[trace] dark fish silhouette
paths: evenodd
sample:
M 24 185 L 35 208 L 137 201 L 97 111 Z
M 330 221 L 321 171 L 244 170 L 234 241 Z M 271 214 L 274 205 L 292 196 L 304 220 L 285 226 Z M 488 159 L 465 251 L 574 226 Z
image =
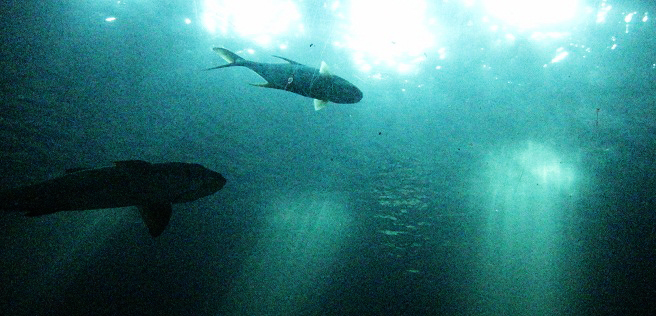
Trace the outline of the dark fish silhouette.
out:
M 350 104 L 359 102 L 363 96 L 362 92 L 354 85 L 341 77 L 331 74 L 328 67 L 325 62 L 322 62 L 320 69 L 309 67 L 289 59 L 278 56 L 274 56 L 289 62 L 282 64 L 277 64 L 261 63 L 249 61 L 226 49 L 220 48 L 214 48 L 214 51 L 218 53 L 228 64 L 206 69 L 209 70 L 235 66 L 243 66 L 251 69 L 267 81 L 266 83 L 252 85 L 283 90 L 292 92 L 307 97 L 314 98 L 314 104 L 315 110 L 319 110 L 325 107 L 328 102 L 346 104 Z
M 220 174 L 198 164 L 180 163 L 150 163 L 138 160 L 116 162 L 113 167 L 90 169 L 81 168 L 68 170 L 63 176 L 35 184 L 7 190 L 0 192 L 0 210 L 27 212 L 27 216 L 38 216 L 63 211 L 86 210 L 137 206 L 145 223 L 153 237 L 159 236 L 169 223 L 172 210 L 171 204 L 189 202 L 213 194 L 224 186 L 226 179 Z

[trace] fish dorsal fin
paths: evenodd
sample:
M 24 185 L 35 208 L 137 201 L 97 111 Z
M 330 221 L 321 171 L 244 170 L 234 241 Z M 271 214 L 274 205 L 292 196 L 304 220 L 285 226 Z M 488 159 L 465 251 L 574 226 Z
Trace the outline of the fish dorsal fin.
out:
M 172 212 L 172 208 L 171 203 L 150 203 L 146 205 L 138 206 L 141 216 L 144 222 L 148 228 L 149 232 L 152 237 L 156 237 L 160 235 L 165 229 L 169 223 Z
M 127 160 L 125 161 L 115 161 L 114 163 L 116 167 L 125 168 L 135 169 L 142 170 L 151 167 L 151 164 L 148 162 L 140 160 Z
M 330 71 L 330 69 L 328 65 L 323 61 L 321 63 L 320 70 L 320 74 L 329 76 L 332 75 Z
M 273 56 L 284 60 L 290 63 L 290 64 L 299 65 L 303 65 L 295 61 L 282 57 L 274 55 Z
M 90 170 L 92 168 L 86 168 L 82 167 L 84 168 L 74 168 L 66 169 L 65 172 L 66 174 L 73 173 L 86 170 Z
M 315 111 L 318 111 L 326 107 L 328 103 L 328 101 L 321 100 L 317 99 L 314 99 L 314 105 Z

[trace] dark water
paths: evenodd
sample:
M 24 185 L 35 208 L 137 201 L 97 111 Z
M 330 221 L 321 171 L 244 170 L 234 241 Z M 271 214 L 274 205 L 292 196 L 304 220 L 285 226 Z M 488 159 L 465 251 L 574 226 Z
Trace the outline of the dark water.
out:
M 199 163 L 226 176 L 228 183 L 220 192 L 192 203 L 175 205 L 172 221 L 162 236 L 152 239 L 134 208 L 61 213 L 31 219 L 12 212 L 2 215 L 0 238 L 0 307 L 5 315 L 493 315 L 604 315 L 647 314 L 654 309 L 656 179 L 655 28 L 653 20 L 639 21 L 652 7 L 638 3 L 603 2 L 614 7 L 603 24 L 594 21 L 602 2 L 588 1 L 594 13 L 579 18 L 582 23 L 561 29 L 569 37 L 540 42 L 521 32 L 513 43 L 500 45 L 494 31 L 466 24 L 481 18 L 480 12 L 452 3 L 428 5 L 426 14 L 440 21 L 440 44 L 426 51 L 424 61 L 408 74 L 380 64 L 367 73 L 357 70 L 349 49 L 331 45 L 349 33 L 321 2 L 298 2 L 307 32 L 281 35 L 269 48 L 258 48 L 252 39 L 232 32 L 209 34 L 200 23 L 183 24 L 185 16 L 195 20 L 203 3 L 186 2 L 46 1 L 37 3 L 10 2 L 2 6 L 1 189 L 11 188 L 58 176 L 67 168 L 109 165 L 116 160 L 178 161 Z M 218 45 L 237 51 L 255 47 L 254 61 L 279 62 L 269 55 L 280 55 L 316 67 L 325 59 L 332 71 L 359 86 L 365 98 L 355 105 L 334 105 L 315 113 L 311 99 L 285 92 L 246 85 L 263 80 L 246 69 L 232 68 L 206 72 L 201 70 L 224 62 L 210 49 Z M 571 52 L 562 62 L 550 63 L 560 46 Z M 637 12 L 627 34 L 625 14 Z M 448 47 L 446 59 L 439 59 L 437 48 Z M 277 41 L 286 43 L 289 49 L 279 50 Z

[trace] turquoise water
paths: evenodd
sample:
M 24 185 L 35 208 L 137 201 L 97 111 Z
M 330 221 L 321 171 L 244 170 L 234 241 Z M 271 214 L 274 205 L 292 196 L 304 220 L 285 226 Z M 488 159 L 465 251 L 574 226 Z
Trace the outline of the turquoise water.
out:
M 228 181 L 222 191 L 194 202 L 174 205 L 170 226 L 158 239 L 152 239 L 134 208 L 59 213 L 31 219 L 15 213 L 3 214 L 0 235 L 0 306 L 7 315 L 133 314 L 152 315 L 595 315 L 647 314 L 653 307 L 656 122 L 653 83 L 656 75 L 654 9 L 648 3 L 607 1 L 563 2 L 519 12 L 523 5 L 508 8 L 482 1 L 388 3 L 299 1 L 243 2 L 245 8 L 226 1 L 170 1 L 164 4 L 140 1 L 45 1 L 38 4 L 6 3 L 2 22 L 1 189 L 7 189 L 59 176 L 66 168 L 106 166 L 117 160 L 175 161 L 197 163 L 221 173 Z M 358 104 L 333 104 L 315 112 L 312 99 L 283 91 L 251 86 L 264 80 L 246 68 L 206 69 L 226 63 L 211 48 L 223 46 L 254 62 L 280 63 L 275 54 L 317 68 L 325 60 L 331 71 L 358 86 L 365 96 Z

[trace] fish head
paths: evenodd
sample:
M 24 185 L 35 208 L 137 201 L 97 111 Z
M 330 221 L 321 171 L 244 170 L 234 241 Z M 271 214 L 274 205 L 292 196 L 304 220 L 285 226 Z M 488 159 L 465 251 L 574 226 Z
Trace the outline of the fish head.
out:
M 362 91 L 357 87 L 348 81 L 340 77 L 332 75 L 330 82 L 330 87 L 328 90 L 327 101 L 340 104 L 351 104 L 359 102 L 362 99 L 363 95 Z
M 189 202 L 213 194 L 222 188 L 226 184 L 226 179 L 221 174 L 196 164 L 190 164 L 187 170 L 189 179 L 189 184 L 186 190 L 185 190 L 178 196 L 174 202 Z
M 166 193 L 167 199 L 172 203 L 179 203 L 190 202 L 215 193 L 225 185 L 226 179 L 220 174 L 204 167 L 198 164 L 180 163 L 168 163 L 160 165 L 162 177 L 158 177 L 159 187 L 166 187 L 161 191 Z

